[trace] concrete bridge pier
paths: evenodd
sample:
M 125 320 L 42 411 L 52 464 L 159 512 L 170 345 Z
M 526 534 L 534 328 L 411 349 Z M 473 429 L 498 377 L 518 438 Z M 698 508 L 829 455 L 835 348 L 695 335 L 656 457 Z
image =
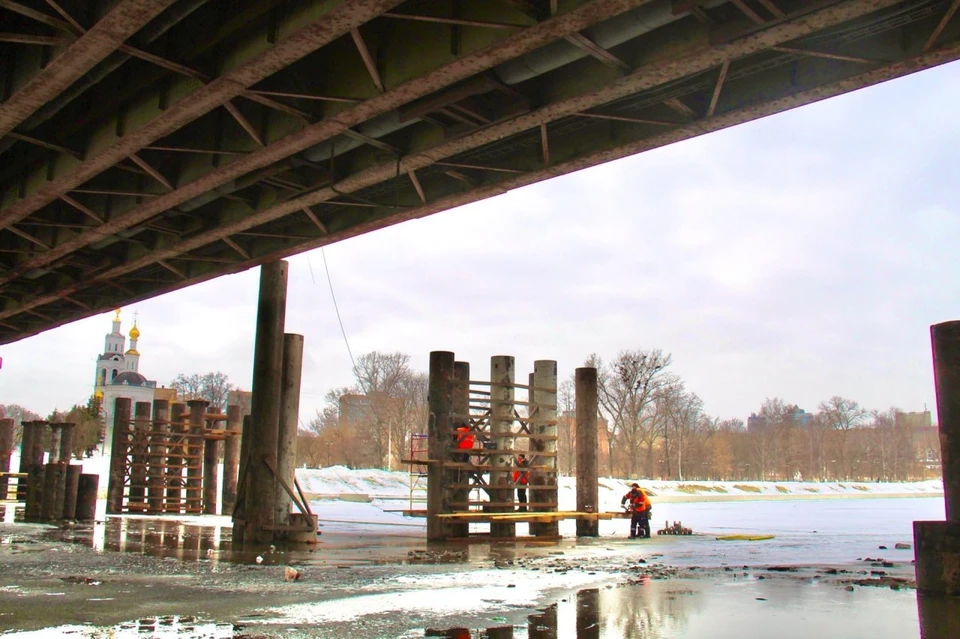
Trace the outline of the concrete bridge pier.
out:
M 575 431 L 576 453 L 576 495 L 578 512 L 599 512 L 598 469 L 598 376 L 597 369 L 593 367 L 582 367 L 575 370 L 575 394 L 576 414 Z M 576 533 L 578 537 L 599 537 L 599 523 L 597 519 L 578 519 L 576 523 Z
M 960 596 L 960 321 L 952 321 L 931 326 L 931 332 L 941 451 L 941 458 L 947 521 L 914 521 L 914 533 L 917 583 L 919 595 L 948 596 Z
M 446 351 L 434 351 L 430 353 L 428 385 L 428 457 L 431 461 L 427 468 L 428 477 L 427 488 L 427 541 L 444 540 L 453 533 L 448 525 L 436 515 L 451 512 L 446 497 L 446 488 L 447 470 L 443 464 L 451 459 L 450 450 L 454 447 L 456 438 L 453 433 L 451 414 L 453 407 L 453 383 L 455 367 L 455 353 Z
M 254 351 L 252 395 L 252 415 L 248 448 L 247 436 L 243 442 L 247 458 L 240 461 L 243 472 L 238 489 L 237 506 L 234 511 L 234 541 L 243 544 L 258 545 L 271 543 L 278 538 L 276 520 L 276 493 L 278 486 L 276 478 L 281 410 L 284 334 L 288 271 L 288 262 L 276 261 L 261 266 L 257 327 Z
M 5 418 L 0 420 L 0 500 L 6 500 L 8 497 L 9 478 L 4 474 L 10 471 L 9 465 L 12 454 L 14 438 L 14 427 L 15 423 L 13 419 Z

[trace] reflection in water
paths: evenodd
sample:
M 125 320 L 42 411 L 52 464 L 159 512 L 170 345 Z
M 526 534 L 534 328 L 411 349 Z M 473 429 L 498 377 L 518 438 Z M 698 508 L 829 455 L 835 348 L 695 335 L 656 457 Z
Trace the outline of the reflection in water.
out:
M 107 638 L 119 639 L 148 637 L 162 639 L 190 639 L 194 638 L 217 639 L 239 638 L 247 636 L 235 625 L 205 621 L 192 616 L 169 615 L 160 617 L 147 617 L 122 623 L 108 628 L 94 628 L 82 625 L 63 626 L 35 631 L 6 632 L 2 635 L 11 639 L 41 639 L 54 636 L 99 639 Z

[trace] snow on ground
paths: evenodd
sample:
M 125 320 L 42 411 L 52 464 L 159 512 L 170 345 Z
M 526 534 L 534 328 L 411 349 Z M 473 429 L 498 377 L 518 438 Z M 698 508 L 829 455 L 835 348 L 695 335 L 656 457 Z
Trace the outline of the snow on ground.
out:
M 610 478 L 599 478 L 600 499 L 602 510 L 619 510 L 620 499 L 634 481 L 647 491 L 655 501 L 662 503 L 685 501 L 700 501 L 773 497 L 784 498 L 850 496 L 862 497 L 903 496 L 930 496 L 943 494 L 942 480 L 901 483 L 873 482 L 813 482 L 695 481 L 625 480 Z M 373 499 L 410 499 L 411 476 L 408 472 L 371 469 L 350 469 L 340 465 L 317 469 L 297 468 L 297 477 L 304 491 L 315 498 L 358 500 Z M 560 510 L 575 510 L 576 477 L 559 477 Z M 425 499 L 426 480 L 413 477 L 414 498 Z

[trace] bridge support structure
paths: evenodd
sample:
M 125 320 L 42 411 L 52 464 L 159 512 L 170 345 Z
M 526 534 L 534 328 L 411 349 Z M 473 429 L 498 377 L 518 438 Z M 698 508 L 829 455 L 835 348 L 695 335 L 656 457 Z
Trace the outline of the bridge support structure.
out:
M 303 336 L 284 333 L 287 288 L 288 262 L 280 260 L 261 266 L 260 288 L 254 356 L 252 395 L 252 415 L 248 427 L 244 424 L 244 440 L 241 445 L 241 455 L 236 502 L 233 512 L 233 542 L 241 545 L 256 546 L 288 541 L 305 543 L 316 542 L 317 523 L 295 479 L 296 428 L 299 399 L 303 343 Z M 295 505 L 300 512 L 290 514 L 290 504 Z
M 945 521 L 914 521 L 914 538 L 917 584 L 920 595 L 960 597 L 960 321 L 952 321 L 931 326 L 931 335 L 937 403 L 946 517 Z
M 429 390 L 428 459 L 409 459 L 404 462 L 427 469 L 427 511 L 410 511 L 415 515 L 427 515 L 427 541 L 482 539 L 508 541 L 517 540 L 516 524 L 529 523 L 529 534 L 540 540 L 558 540 L 560 519 L 607 519 L 611 515 L 596 512 L 596 496 L 591 512 L 562 512 L 558 510 L 557 362 L 550 360 L 537 360 L 526 384 L 515 383 L 515 359 L 511 356 L 493 356 L 490 362 L 490 381 L 470 380 L 470 363 L 456 361 L 454 352 L 435 351 L 430 353 Z M 596 372 L 594 371 L 593 449 L 594 471 L 592 478 L 594 496 L 598 491 L 596 473 Z M 489 535 L 469 532 L 470 523 L 489 524 Z M 528 490 L 529 500 L 525 505 L 514 499 L 518 489 Z M 467 428 L 473 447 L 459 447 Z M 522 452 L 527 458 L 527 465 L 520 469 L 517 458 Z M 529 475 L 529 484 L 522 484 L 518 481 L 524 472 Z

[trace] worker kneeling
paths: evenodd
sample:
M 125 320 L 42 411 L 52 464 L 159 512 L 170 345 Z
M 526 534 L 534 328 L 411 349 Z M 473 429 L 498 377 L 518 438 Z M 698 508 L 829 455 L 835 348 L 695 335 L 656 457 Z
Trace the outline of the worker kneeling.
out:
M 628 493 L 624 495 L 621 501 L 621 506 L 625 506 L 627 511 L 631 513 L 630 539 L 643 538 L 650 538 L 651 534 L 649 521 L 652 510 L 652 505 L 646 493 L 641 489 L 637 483 L 634 483 Z

